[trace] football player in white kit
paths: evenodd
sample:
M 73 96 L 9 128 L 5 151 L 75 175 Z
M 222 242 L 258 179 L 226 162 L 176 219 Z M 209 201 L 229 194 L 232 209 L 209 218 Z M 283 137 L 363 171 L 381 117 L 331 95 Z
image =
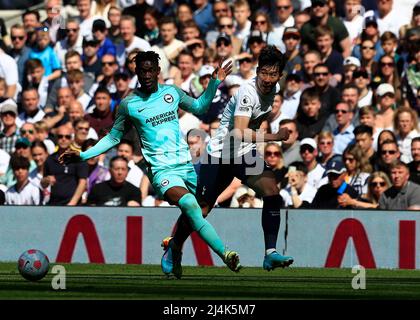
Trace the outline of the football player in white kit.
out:
M 264 203 L 262 211 L 262 225 L 264 233 L 265 251 L 263 269 L 270 271 L 277 267 L 286 267 L 293 263 L 293 258 L 279 254 L 276 250 L 276 245 L 280 222 L 280 209 L 282 201 L 273 171 L 265 162 L 263 158 L 256 150 L 256 142 L 263 142 L 287 140 L 289 135 L 287 128 L 280 128 L 277 133 L 270 134 L 257 132 L 261 124 L 270 114 L 275 94 L 281 89 L 278 83 L 282 75 L 286 60 L 283 54 L 275 46 L 267 46 L 262 51 L 259 57 L 256 77 L 240 86 L 239 90 L 229 101 L 223 113 L 220 125 L 215 135 L 209 142 L 207 148 L 207 162 L 201 164 L 196 196 L 199 201 L 204 217 L 208 214 L 214 205 L 217 198 L 236 177 L 255 191 L 258 195 L 263 197 Z M 183 244 L 192 231 L 188 221 L 184 217 L 180 216 L 174 236 L 166 238 L 162 244 L 166 250 L 169 246 L 178 258 L 173 261 L 175 272 L 179 273 L 181 269 L 181 250 Z

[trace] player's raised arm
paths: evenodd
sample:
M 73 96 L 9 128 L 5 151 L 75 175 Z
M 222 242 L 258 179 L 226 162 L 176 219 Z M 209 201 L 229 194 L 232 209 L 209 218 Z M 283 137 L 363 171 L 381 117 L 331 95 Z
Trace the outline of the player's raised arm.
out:
M 212 76 L 208 85 L 206 89 L 198 99 L 195 99 L 189 96 L 179 89 L 178 90 L 181 96 L 180 104 L 180 108 L 192 113 L 197 114 L 202 114 L 206 112 L 210 106 L 213 100 L 216 93 L 218 87 L 226 78 L 232 71 L 233 62 L 230 60 L 224 64 L 225 60 L 221 59 L 219 63 L 218 67 L 213 71 Z
M 61 154 L 58 160 L 60 164 L 72 162 L 76 162 L 81 160 L 84 161 L 97 156 L 107 151 L 119 143 L 126 129 L 128 117 L 127 106 L 125 101 L 123 100 L 119 106 L 117 112 L 116 119 L 112 128 L 110 132 L 100 140 L 91 148 L 88 150 L 83 152 L 79 152 L 78 150 L 70 148 L 66 150 L 63 154 Z

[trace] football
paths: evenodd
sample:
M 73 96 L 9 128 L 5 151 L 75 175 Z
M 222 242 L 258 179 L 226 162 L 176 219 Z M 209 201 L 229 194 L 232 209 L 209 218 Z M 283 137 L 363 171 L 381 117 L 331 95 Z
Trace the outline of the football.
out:
M 49 262 L 48 258 L 42 251 L 35 249 L 31 249 L 22 253 L 18 261 L 18 269 L 20 274 L 26 279 L 32 281 L 36 281 L 40 280 L 48 273 L 49 267 Z

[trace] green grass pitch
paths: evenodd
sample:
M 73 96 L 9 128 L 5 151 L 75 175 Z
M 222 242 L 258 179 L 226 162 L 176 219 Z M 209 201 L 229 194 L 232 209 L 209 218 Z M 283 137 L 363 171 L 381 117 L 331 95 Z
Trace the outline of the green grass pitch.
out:
M 201 299 L 345 299 L 420 299 L 420 270 L 366 270 L 366 290 L 353 290 L 351 284 L 353 276 L 350 269 L 280 268 L 268 273 L 260 268 L 244 268 L 237 275 L 226 268 L 218 267 L 184 267 L 184 277 L 180 280 L 165 277 L 161 272 L 159 265 L 119 265 L 65 264 L 66 272 L 66 290 L 56 291 L 51 288 L 51 281 L 54 275 L 50 272 L 45 278 L 38 282 L 30 282 L 20 277 L 15 263 L 0 263 L 0 299 L 151 299 L 156 300 Z

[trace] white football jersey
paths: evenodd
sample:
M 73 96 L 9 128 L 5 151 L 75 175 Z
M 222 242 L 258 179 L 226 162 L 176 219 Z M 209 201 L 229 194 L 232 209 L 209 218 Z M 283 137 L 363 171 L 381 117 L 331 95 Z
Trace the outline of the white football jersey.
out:
M 249 128 L 253 130 L 259 129 L 263 121 L 267 119 L 272 109 L 272 105 L 275 94 L 281 89 L 278 83 L 269 95 L 260 93 L 256 87 L 256 77 L 241 85 L 236 94 L 232 96 L 224 110 L 220 123 L 220 126 L 217 130 L 215 136 L 210 139 L 207 148 L 208 153 L 213 157 L 222 158 L 233 158 L 241 156 L 256 148 L 256 143 L 243 142 L 233 139 L 234 120 L 234 116 L 245 116 L 250 118 Z

